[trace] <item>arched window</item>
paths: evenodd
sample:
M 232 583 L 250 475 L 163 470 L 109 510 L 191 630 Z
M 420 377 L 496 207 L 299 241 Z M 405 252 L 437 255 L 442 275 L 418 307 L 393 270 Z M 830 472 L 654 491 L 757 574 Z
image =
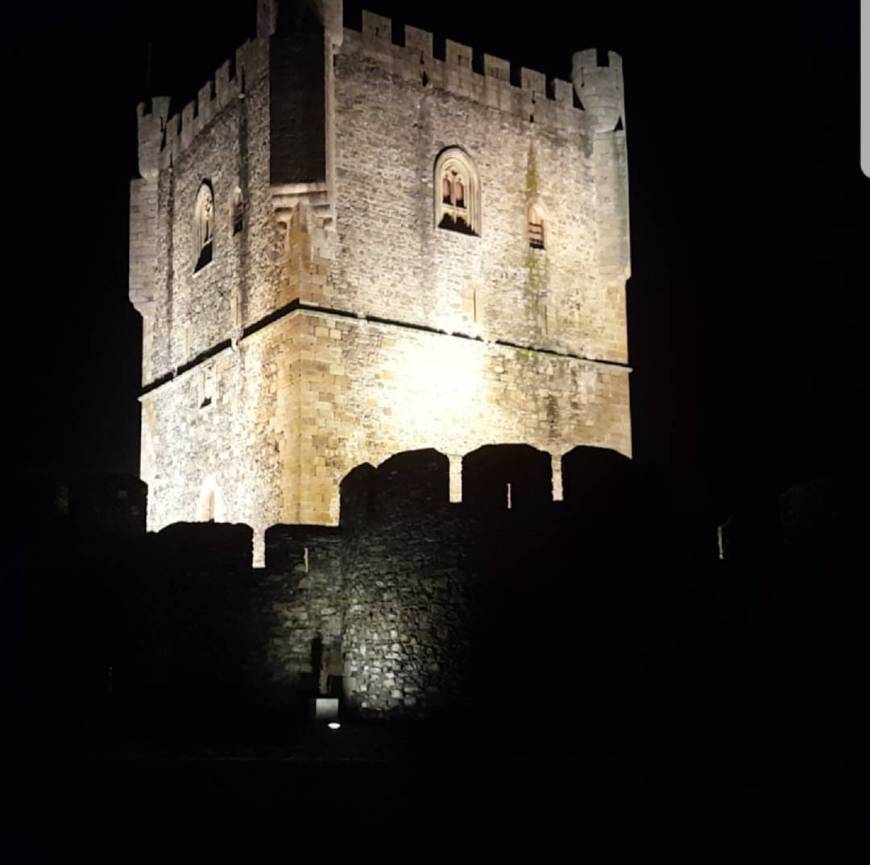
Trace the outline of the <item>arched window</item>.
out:
M 435 223 L 436 227 L 468 234 L 480 235 L 480 187 L 478 175 L 471 159 L 463 150 L 457 147 L 453 147 L 441 152 L 435 164 Z
M 236 187 L 233 192 L 231 203 L 231 223 L 233 235 L 240 233 L 244 225 L 244 201 L 240 187 Z
M 529 247 L 536 249 L 545 249 L 545 240 L 544 219 L 539 207 L 533 204 L 528 209 L 528 227 Z
M 194 255 L 196 263 L 194 270 L 198 271 L 212 260 L 213 254 L 214 219 L 214 198 L 210 184 L 204 180 L 198 191 L 194 211 Z

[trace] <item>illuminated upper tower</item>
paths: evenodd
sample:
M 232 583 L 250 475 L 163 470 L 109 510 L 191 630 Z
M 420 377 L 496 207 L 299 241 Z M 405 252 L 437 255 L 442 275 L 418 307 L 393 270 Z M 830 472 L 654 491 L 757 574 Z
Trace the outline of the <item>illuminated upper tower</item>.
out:
M 527 443 L 553 455 L 553 496 L 561 496 L 560 455 L 581 443 L 631 453 L 624 285 L 629 274 L 627 173 L 621 59 L 611 52 L 602 63 L 593 49 L 573 55 L 573 83 L 553 79 L 484 54 L 481 73 L 473 69 L 471 48 L 447 40 L 444 59 L 434 57 L 432 34 L 406 26 L 402 45 L 394 44 L 390 20 L 363 12 L 362 33 L 343 28 L 341 1 L 287 5 L 260 0 L 257 38 L 244 44 L 179 116 L 169 117 L 166 97 L 138 107 L 140 179 L 132 181 L 130 299 L 143 317 L 142 476 L 149 486 L 149 529 L 180 520 L 214 519 L 249 523 L 258 535 L 272 523 L 336 523 L 339 480 L 360 462 L 378 463 L 397 451 L 433 446 L 451 458 L 451 496 L 459 497 L 461 456 L 487 443 Z

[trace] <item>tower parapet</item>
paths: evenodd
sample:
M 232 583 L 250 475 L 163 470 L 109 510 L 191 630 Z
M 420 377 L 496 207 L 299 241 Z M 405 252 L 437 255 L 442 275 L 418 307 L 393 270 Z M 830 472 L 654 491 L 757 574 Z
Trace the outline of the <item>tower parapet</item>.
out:
M 158 174 L 160 152 L 169 112 L 169 97 L 152 97 L 150 101 L 150 110 L 146 111 L 146 102 L 140 102 L 137 106 L 138 146 L 138 164 L 140 176 L 145 179 L 153 179 Z
M 165 134 L 169 105 L 169 97 L 153 97 L 148 112 L 143 101 L 137 107 L 138 143 L 138 165 L 140 177 L 131 182 L 130 205 L 130 222 L 129 297 L 136 310 L 147 320 L 153 307 L 155 286 L 154 262 L 156 257 L 157 191 L 162 142 Z
M 195 138 L 221 110 L 234 100 L 242 98 L 253 82 L 268 71 L 268 51 L 267 42 L 258 39 L 245 41 L 235 52 L 234 62 L 226 61 L 217 69 L 215 75 L 200 88 L 196 98 L 189 101 L 180 112 L 169 117 L 165 124 L 165 132 L 160 150 L 160 168 L 167 168 L 176 161 L 180 153 L 188 149 Z
M 607 61 L 604 65 L 599 64 L 599 54 L 597 49 L 593 48 L 574 53 L 572 59 L 572 76 L 574 87 L 588 118 L 591 130 L 596 133 L 609 132 L 625 126 L 622 62 L 620 55 L 612 51 L 606 52 L 605 56 Z
M 576 52 L 572 59 L 572 82 L 548 77 L 542 72 L 519 66 L 489 54 L 482 54 L 482 73 L 474 71 L 473 47 L 445 39 L 445 59 L 435 58 L 433 33 L 406 25 L 403 45 L 393 41 L 392 19 L 363 10 L 361 31 L 345 30 L 342 21 L 342 2 L 322 2 L 308 4 L 336 47 L 342 46 L 345 32 L 351 35 L 351 48 L 380 56 L 395 73 L 417 77 L 423 75 L 433 85 L 518 115 L 532 117 L 537 122 L 576 122 L 585 120 L 590 133 L 607 132 L 625 124 L 621 55 L 609 50 L 606 65 L 599 65 L 599 51 L 594 48 Z M 214 116 L 232 100 L 243 96 L 250 83 L 268 70 L 268 39 L 275 34 L 279 11 L 277 0 L 264 0 L 258 6 L 258 38 L 245 41 L 235 52 L 234 60 L 224 62 L 179 113 L 169 116 L 169 97 L 152 97 L 152 111 L 145 114 L 143 102 L 139 109 L 139 151 L 140 175 L 170 166 Z M 155 168 L 155 146 L 158 160 Z M 575 104 L 575 91 L 580 105 Z
M 593 138 L 590 160 L 597 193 L 598 213 L 598 264 L 602 284 L 612 297 L 622 296 L 624 283 L 630 277 L 630 250 L 628 180 L 622 62 L 621 56 L 611 50 L 602 56 L 606 63 L 601 64 L 598 49 L 587 49 L 575 53 L 572 58 L 572 76 L 575 90 L 584 108 L 589 130 Z
M 569 132 L 582 132 L 584 113 L 575 103 L 571 82 L 548 78 L 544 73 L 512 64 L 507 60 L 484 53 L 482 59 L 482 72 L 475 71 L 474 48 L 446 38 L 443 59 L 435 56 L 433 33 L 409 26 L 404 27 L 403 45 L 393 39 L 393 24 L 390 18 L 363 10 L 361 31 L 345 28 L 345 51 L 362 53 L 371 56 L 392 73 L 408 80 L 420 81 L 424 86 L 447 91 L 528 120 L 558 127 L 567 127 Z

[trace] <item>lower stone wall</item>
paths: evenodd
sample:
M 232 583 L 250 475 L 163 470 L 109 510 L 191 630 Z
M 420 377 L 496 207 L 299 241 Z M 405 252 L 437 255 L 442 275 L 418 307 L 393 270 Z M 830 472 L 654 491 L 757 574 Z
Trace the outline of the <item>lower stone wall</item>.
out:
M 313 696 L 329 687 L 329 676 L 341 676 L 340 650 L 345 606 L 342 568 L 343 538 L 339 528 L 316 526 L 287 526 L 277 525 L 266 532 L 266 569 L 257 572 L 253 597 L 252 620 L 259 650 L 253 664 L 263 688 L 283 701 L 303 695 Z
M 459 506 L 448 503 L 448 459 L 433 450 L 403 454 L 383 463 L 371 479 L 371 519 L 348 534 L 345 558 L 345 594 L 346 612 L 343 645 L 346 701 L 350 710 L 365 716 L 425 715 L 461 699 L 469 670 L 472 630 L 471 601 L 475 576 L 467 567 L 468 532 Z
M 184 712 L 196 711 L 218 701 L 235 708 L 249 688 L 247 660 L 252 648 L 248 614 L 252 588 L 250 527 L 239 525 L 177 523 L 145 538 L 136 546 L 126 569 L 127 585 L 119 594 L 123 607 L 117 611 L 124 630 L 113 657 L 117 690 L 143 703 L 143 711 L 151 711 L 147 704 L 153 699 L 158 706 L 162 695 Z
M 153 537 L 148 561 L 140 566 L 146 625 L 139 629 L 156 660 L 151 670 L 187 670 L 185 681 L 233 681 L 267 707 L 307 707 L 315 695 L 343 697 L 344 712 L 361 717 L 430 717 L 444 710 L 508 701 L 514 706 L 542 674 L 557 683 L 562 673 L 561 649 L 590 599 L 596 612 L 584 625 L 590 632 L 610 601 L 626 588 L 619 575 L 637 570 L 620 564 L 622 534 L 635 494 L 630 461 L 611 451 L 578 447 L 561 460 L 567 501 L 551 501 L 551 461 L 546 453 L 524 445 L 481 447 L 463 460 L 463 502 L 451 502 L 451 460 L 433 449 L 399 453 L 375 467 L 362 464 L 341 481 L 341 526 L 275 525 L 266 532 L 265 568 L 250 568 L 250 529 L 223 525 L 172 525 Z
M 570 640 L 571 623 L 583 620 L 586 600 L 604 616 L 607 596 L 622 593 L 621 572 L 616 548 L 636 498 L 630 461 L 611 451 L 577 447 L 562 460 L 568 498 L 565 503 L 550 500 L 550 461 L 544 453 L 527 446 L 487 446 L 463 460 L 463 503 L 450 503 L 450 460 L 432 449 L 397 454 L 375 467 L 361 465 L 343 479 L 341 527 L 274 526 L 267 532 L 266 569 L 256 573 L 253 593 L 254 627 L 260 652 L 255 664 L 265 691 L 278 703 L 307 701 L 319 694 L 343 697 L 344 713 L 367 718 L 425 717 L 505 700 L 515 704 L 538 677 L 558 682 L 563 661 L 552 648 Z M 585 568 L 589 573 L 580 584 L 573 578 Z

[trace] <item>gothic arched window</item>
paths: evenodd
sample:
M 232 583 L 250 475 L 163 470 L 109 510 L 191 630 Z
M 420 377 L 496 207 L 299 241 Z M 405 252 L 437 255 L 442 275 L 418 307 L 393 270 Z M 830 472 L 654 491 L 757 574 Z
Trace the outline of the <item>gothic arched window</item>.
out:
M 214 198 L 210 184 L 204 180 L 198 191 L 194 211 L 194 255 L 196 263 L 194 270 L 197 271 L 212 261 L 213 253 L 214 219 Z
M 435 221 L 436 227 L 468 234 L 480 235 L 480 187 L 478 175 L 471 159 L 463 150 L 457 147 L 453 147 L 441 152 L 435 164 Z

